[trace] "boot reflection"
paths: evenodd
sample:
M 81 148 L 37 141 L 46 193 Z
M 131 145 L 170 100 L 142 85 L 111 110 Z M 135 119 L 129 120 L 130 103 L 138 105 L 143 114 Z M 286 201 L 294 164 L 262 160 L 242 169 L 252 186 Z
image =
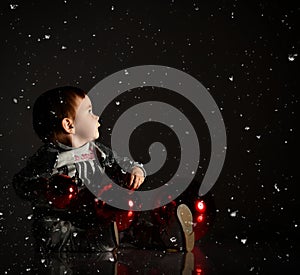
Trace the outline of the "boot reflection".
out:
M 145 250 L 131 249 L 127 248 L 118 252 L 118 256 L 117 273 L 115 273 L 119 275 L 136 274 L 147 274 L 151 275 L 166 274 L 174 275 L 181 274 L 188 275 L 195 274 L 199 274 L 204 275 L 207 270 L 205 257 L 198 247 L 195 247 L 192 252 L 170 252 L 155 250 Z
M 57 253 L 49 254 L 45 257 L 39 255 L 37 270 L 39 274 L 99 274 L 116 275 L 145 274 L 154 275 L 163 274 L 178 275 L 176 274 L 190 275 L 194 274 L 205 275 L 209 274 L 208 269 L 208 264 L 204 255 L 197 246 L 190 252 L 170 252 L 158 250 L 144 250 L 133 248 L 122 248 L 117 251 L 112 252 L 94 253 Z

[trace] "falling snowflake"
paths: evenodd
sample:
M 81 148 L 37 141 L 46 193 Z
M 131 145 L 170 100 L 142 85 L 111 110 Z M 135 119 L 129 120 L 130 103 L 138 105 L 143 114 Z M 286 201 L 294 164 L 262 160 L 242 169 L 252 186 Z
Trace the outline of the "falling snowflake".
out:
M 247 239 L 241 239 L 241 241 L 244 245 L 246 243 Z
M 18 4 L 10 4 L 10 7 L 12 10 L 17 8 L 18 6 Z
M 171 237 L 170 240 L 173 244 L 174 241 L 175 243 L 177 239 L 175 237 Z
M 19 101 L 15 98 L 13 98 L 13 101 L 16 105 L 18 102 Z
M 68 48 L 66 46 L 62 46 L 61 48 L 62 50 L 66 50 Z
M 233 81 L 233 76 L 232 74 L 229 78 L 230 81 Z
M 288 57 L 289 62 L 290 61 L 294 61 L 295 59 L 298 55 L 299 54 L 289 54 Z
M 50 35 L 47 34 L 45 35 L 44 36 L 45 39 L 50 39 Z
M 237 210 L 235 211 L 234 211 L 231 213 L 230 214 L 231 217 L 236 217 L 238 210 Z

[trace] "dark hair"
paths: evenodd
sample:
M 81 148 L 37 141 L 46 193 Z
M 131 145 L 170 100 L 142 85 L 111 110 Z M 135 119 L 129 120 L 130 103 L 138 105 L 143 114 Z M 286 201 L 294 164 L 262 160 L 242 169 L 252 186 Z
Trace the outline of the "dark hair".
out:
M 76 113 L 77 102 L 75 101 L 79 98 L 83 99 L 86 94 L 82 89 L 76 87 L 68 86 L 63 86 L 65 87 L 60 87 L 49 90 L 40 95 L 36 100 L 33 107 L 33 127 L 36 133 L 43 142 L 52 141 L 57 137 L 57 135 L 63 132 L 62 121 L 66 117 L 70 118 L 75 119 Z

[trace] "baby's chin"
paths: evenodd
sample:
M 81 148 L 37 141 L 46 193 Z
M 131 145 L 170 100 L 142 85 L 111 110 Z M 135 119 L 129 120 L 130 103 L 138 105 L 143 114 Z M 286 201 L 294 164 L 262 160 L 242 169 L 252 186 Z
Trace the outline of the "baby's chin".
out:
M 100 135 L 99 134 L 98 129 L 96 133 L 94 140 L 95 139 L 99 138 Z

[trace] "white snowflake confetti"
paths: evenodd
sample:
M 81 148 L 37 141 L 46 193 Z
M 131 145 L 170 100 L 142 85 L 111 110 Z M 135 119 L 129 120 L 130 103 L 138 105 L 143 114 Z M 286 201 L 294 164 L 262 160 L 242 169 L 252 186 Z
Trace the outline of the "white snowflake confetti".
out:
M 241 241 L 244 245 L 246 243 L 247 239 L 241 239 Z
M 121 104 L 120 103 L 119 101 L 116 101 L 116 104 L 117 106 Z
M 68 48 L 66 46 L 62 46 L 61 48 L 62 50 L 66 50 Z
M 289 62 L 290 61 L 294 61 L 295 59 L 298 55 L 299 54 L 294 53 L 296 54 L 289 54 L 288 57 Z
M 230 81 L 233 81 L 233 76 L 232 74 L 229 78 Z
M 13 98 L 13 101 L 16 105 L 18 102 L 19 101 L 15 98 Z
M 171 237 L 170 240 L 170 241 L 174 243 L 174 241 L 175 243 L 177 239 L 175 237 Z
M 10 4 L 10 7 L 12 10 L 17 8 L 18 6 L 18 4 Z
M 231 217 L 236 217 L 238 210 L 237 210 L 235 211 L 234 211 L 231 213 L 230 214 Z
M 45 39 L 50 39 L 50 35 L 47 34 L 45 35 L 44 36 Z
M 275 182 L 274 188 L 275 188 L 277 192 L 280 192 L 280 190 Z
M 251 127 L 247 126 L 246 125 L 245 130 L 249 130 L 250 128 Z

